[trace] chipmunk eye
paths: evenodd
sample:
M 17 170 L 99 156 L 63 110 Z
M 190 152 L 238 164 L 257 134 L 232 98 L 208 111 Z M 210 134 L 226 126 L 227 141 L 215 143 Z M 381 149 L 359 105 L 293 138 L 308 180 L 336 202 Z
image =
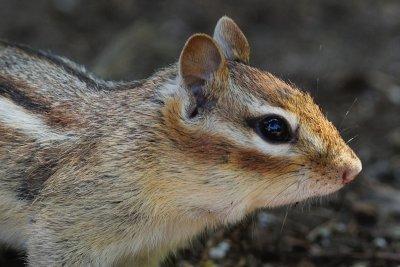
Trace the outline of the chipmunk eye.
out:
M 263 118 L 259 120 L 256 126 L 256 131 L 267 141 L 273 143 L 282 143 L 289 142 L 292 138 L 292 132 L 288 123 L 285 119 L 279 116 L 275 115 L 271 115 Z

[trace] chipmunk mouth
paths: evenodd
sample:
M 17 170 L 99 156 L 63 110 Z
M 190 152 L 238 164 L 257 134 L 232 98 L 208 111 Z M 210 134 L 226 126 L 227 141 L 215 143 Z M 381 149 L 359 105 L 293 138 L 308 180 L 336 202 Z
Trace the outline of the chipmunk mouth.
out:
M 320 197 L 327 196 L 336 192 L 343 188 L 344 185 L 342 183 L 338 182 L 333 182 L 327 181 L 326 183 L 322 183 L 317 185 L 315 185 L 315 187 L 311 189 L 313 192 L 312 196 L 316 197 Z
M 331 174 L 319 175 L 315 177 L 309 179 L 308 185 L 307 186 L 309 190 L 309 196 L 312 197 L 323 197 L 334 193 L 338 191 L 344 187 L 345 183 L 343 183 L 342 176 L 342 172 L 336 173 Z
M 317 198 L 328 196 L 335 193 L 346 185 L 342 183 L 341 179 L 335 179 L 328 177 L 317 176 L 318 178 L 310 176 L 302 176 L 285 185 L 275 192 L 270 197 L 263 198 L 263 207 L 277 207 L 291 204 L 308 200 L 308 199 Z

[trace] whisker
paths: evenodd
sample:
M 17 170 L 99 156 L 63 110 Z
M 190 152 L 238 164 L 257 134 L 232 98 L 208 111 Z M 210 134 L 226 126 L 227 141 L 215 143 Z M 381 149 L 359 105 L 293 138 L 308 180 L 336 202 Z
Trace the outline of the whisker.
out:
M 359 136 L 357 135 L 355 135 L 355 136 L 349 139 L 346 143 L 347 144 L 348 144 L 354 140 Z
M 353 129 L 359 128 L 359 125 L 354 125 L 354 126 L 343 128 L 345 129 L 340 130 L 340 132 L 341 134 L 346 132 L 350 130 L 355 130 Z
M 287 219 L 289 208 L 290 210 L 290 205 L 288 205 L 286 209 L 285 215 L 283 221 L 282 220 L 282 225 L 280 231 L 281 234 L 283 231 L 284 226 Z
M 271 199 L 267 204 L 267 206 L 274 202 L 276 199 L 277 198 L 283 193 L 297 183 L 299 181 L 295 181 L 289 185 L 282 190 Z
M 338 129 L 339 127 L 339 130 L 342 126 L 348 115 L 356 102 L 357 102 L 358 98 L 356 97 L 346 112 L 344 117 L 339 125 Z

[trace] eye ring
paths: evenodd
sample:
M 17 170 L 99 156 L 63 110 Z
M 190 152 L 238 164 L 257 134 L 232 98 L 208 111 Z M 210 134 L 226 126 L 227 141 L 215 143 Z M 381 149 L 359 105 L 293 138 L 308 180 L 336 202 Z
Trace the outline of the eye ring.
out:
M 277 144 L 282 144 L 291 142 L 293 139 L 293 132 L 289 123 L 286 119 L 280 116 L 275 114 L 267 115 L 260 118 L 254 120 L 253 127 L 257 134 L 266 141 L 270 143 Z

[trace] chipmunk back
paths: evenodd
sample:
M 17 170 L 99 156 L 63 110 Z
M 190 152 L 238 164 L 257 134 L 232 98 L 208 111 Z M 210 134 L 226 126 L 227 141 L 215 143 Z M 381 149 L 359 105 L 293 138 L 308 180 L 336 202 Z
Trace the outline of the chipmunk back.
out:
M 213 37 L 203 34 L 195 34 L 186 42 L 178 63 L 157 72 L 151 77 L 140 82 L 112 82 L 101 80 L 67 59 L 19 46 L 2 43 L 0 52 L 0 238 L 8 244 L 27 251 L 27 261 L 31 266 L 78 265 L 108 266 L 124 264 L 134 266 L 155 265 L 170 252 L 184 245 L 201 231 L 241 220 L 246 215 L 260 208 L 279 206 L 333 193 L 355 178 L 361 170 L 361 162 L 308 94 L 268 73 L 249 66 L 250 48 L 245 36 L 231 19 L 224 17 L 218 21 Z

